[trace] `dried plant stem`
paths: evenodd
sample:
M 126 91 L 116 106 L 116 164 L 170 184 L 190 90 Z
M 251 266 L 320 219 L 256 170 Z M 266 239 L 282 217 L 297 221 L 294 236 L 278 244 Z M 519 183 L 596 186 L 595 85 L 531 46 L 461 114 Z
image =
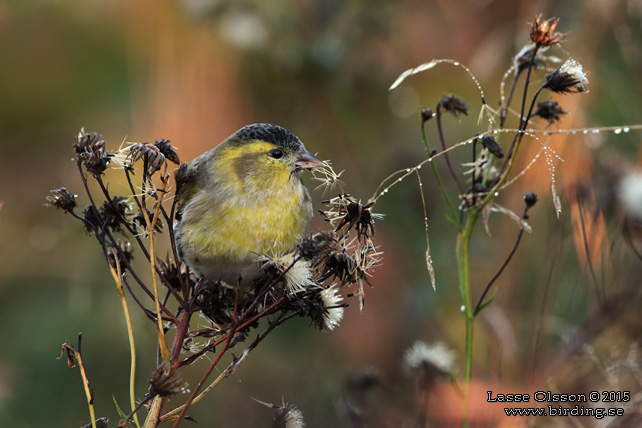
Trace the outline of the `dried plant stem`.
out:
M 435 177 L 436 182 L 444 200 L 446 203 L 450 212 L 452 218 L 459 231 L 463 230 L 458 215 L 453 205 L 444 186 L 436 166 L 434 162 L 430 161 L 431 168 Z M 431 160 L 432 158 L 432 150 L 429 145 L 425 130 L 425 123 L 422 119 L 421 130 L 422 140 Z
M 77 362 L 81 375 L 88 405 L 91 421 L 92 428 L 96 428 L 96 422 L 95 411 L 93 403 L 93 394 L 89 387 L 89 383 L 81 356 L 81 347 L 82 333 L 79 333 L 78 338 L 78 350 L 74 349 L 72 346 L 66 343 L 63 344 L 63 350 L 67 351 L 69 367 L 74 367 L 73 360 L 69 359 L 70 354 Z
M 136 350 L 130 313 L 126 299 L 123 286 L 122 275 L 120 264 L 118 257 L 114 257 L 116 267 L 109 265 L 111 273 L 116 284 L 117 292 L 122 304 L 128 336 L 131 357 L 130 370 L 130 383 L 129 387 L 130 399 L 130 405 L 133 412 L 137 408 L 135 400 L 135 385 L 136 363 Z M 139 427 L 140 425 L 137 414 L 133 413 L 133 419 L 135 426 Z
M 446 144 L 441 120 L 441 103 L 438 103 L 436 110 L 436 117 L 438 133 L 442 148 L 448 168 L 458 188 L 460 195 L 463 195 L 465 192 L 451 163 Z
M 156 271 L 156 261 L 154 240 L 155 232 L 155 228 L 157 223 L 165 189 L 168 181 L 164 179 L 161 189 L 159 189 L 160 197 L 157 198 L 153 218 L 150 220 L 145 204 L 145 198 L 141 199 L 143 207 L 142 212 L 146 223 L 149 234 L 149 243 L 150 265 L 151 270 L 154 299 L 156 310 L 158 335 L 158 339 L 161 356 L 164 361 L 170 361 L 170 352 L 165 339 L 161 309 Z
M 212 371 L 229 348 L 233 337 L 235 336 L 236 330 L 235 322 L 233 321 L 227 334 L 226 342 L 201 378 L 199 382 L 195 387 L 179 414 L 172 428 L 177 428 L 184 417 L 187 411 L 195 399 L 200 390 Z M 234 317 L 236 317 L 236 302 L 235 304 Z M 237 294 L 237 301 L 238 299 L 238 292 Z
M 288 318 L 284 318 L 286 312 L 282 312 L 270 325 L 267 329 L 256 338 L 253 343 L 244 350 L 239 357 L 235 358 L 219 375 L 216 379 L 194 398 L 191 403 L 193 405 L 203 398 L 212 390 L 225 378 L 231 374 L 242 360 L 275 328 Z M 187 403 L 159 417 L 159 422 L 165 422 L 174 420 L 187 404 Z
M 155 428 L 159 423 L 159 417 L 165 400 L 164 397 L 156 396 L 153 400 L 143 426 L 143 428 Z

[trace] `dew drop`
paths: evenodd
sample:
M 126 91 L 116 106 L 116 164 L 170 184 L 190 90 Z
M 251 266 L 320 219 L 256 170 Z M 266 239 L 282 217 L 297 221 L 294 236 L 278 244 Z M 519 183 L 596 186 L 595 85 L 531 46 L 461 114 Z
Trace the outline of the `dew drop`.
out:
M 622 129 L 618 128 L 614 130 L 615 135 L 616 134 L 620 134 L 622 131 Z
M 382 192 L 384 193 L 388 193 L 388 189 L 386 189 Z
M 570 133 L 572 133 L 574 135 L 578 132 L 574 130 Z
M 588 134 L 588 130 L 583 130 L 582 133 L 584 134 Z
M 408 168 L 407 167 L 406 172 L 410 173 L 408 172 L 411 172 L 411 170 L 412 169 Z
M 497 192 L 496 191 L 494 195 L 495 197 L 499 196 L 499 193 Z
M 623 129 L 623 132 L 628 133 L 630 130 L 630 128 L 626 127 Z
M 601 131 L 598 129 L 593 129 L 592 132 L 593 134 L 597 134 Z
M 422 166 L 420 164 L 417 168 L 418 170 L 421 169 Z
M 396 181 L 399 182 L 403 181 L 402 180 L 402 178 L 400 178 Z
M 431 157 L 428 161 L 428 162 L 432 163 L 432 159 Z
M 463 305 L 461 305 L 460 309 L 461 313 L 465 313 L 465 306 Z
M 454 62 L 453 63 L 454 66 L 459 66 L 460 64 L 460 63 L 456 61 Z
M 497 130 L 493 130 L 493 134 L 497 134 L 500 132 Z

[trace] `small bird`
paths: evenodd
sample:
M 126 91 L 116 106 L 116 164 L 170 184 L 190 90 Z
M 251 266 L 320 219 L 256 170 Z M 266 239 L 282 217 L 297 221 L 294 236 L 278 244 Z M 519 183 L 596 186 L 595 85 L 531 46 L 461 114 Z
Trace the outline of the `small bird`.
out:
M 282 127 L 269 124 L 251 124 L 240 129 L 214 148 L 194 159 L 188 166 L 186 182 L 179 188 L 176 221 L 174 227 L 177 246 L 181 258 L 197 276 L 211 280 L 220 280 L 232 286 L 240 280 L 245 287 L 261 276 L 261 270 L 257 259 L 261 256 L 278 256 L 293 252 L 307 231 L 313 212 L 311 197 L 299 178 L 302 171 L 327 165 L 308 151 L 296 136 Z

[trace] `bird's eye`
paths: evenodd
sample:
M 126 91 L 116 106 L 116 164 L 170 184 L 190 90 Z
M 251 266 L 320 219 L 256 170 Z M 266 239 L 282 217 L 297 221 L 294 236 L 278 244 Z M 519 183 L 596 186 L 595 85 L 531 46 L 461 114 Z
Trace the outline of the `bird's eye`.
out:
M 278 159 L 282 158 L 284 154 L 283 150 L 276 148 L 274 149 L 272 149 L 269 153 L 270 156 L 276 159 Z

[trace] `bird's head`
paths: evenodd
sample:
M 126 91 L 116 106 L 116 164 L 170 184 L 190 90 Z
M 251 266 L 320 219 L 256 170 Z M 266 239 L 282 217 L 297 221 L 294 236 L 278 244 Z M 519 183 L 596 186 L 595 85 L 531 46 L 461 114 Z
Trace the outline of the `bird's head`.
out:
M 309 170 L 319 167 L 325 166 L 325 163 L 306 150 L 304 146 L 296 136 L 284 128 L 269 124 L 254 124 L 243 127 L 226 140 L 222 155 L 228 161 L 233 173 L 247 185 L 255 185 L 263 187 L 285 185 L 293 180 L 298 180 L 299 173 L 303 170 Z

